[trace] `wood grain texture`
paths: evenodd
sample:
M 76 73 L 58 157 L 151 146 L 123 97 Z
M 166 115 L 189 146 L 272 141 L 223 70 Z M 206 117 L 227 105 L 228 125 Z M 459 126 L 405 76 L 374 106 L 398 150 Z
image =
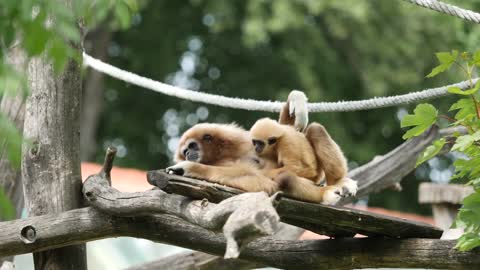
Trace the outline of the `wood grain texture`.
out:
M 364 211 L 336 206 L 327 206 L 319 204 L 309 203 L 286 198 L 282 198 L 276 208 L 280 216 L 284 222 L 297 226 L 322 234 L 333 236 L 352 236 L 356 233 L 363 234 L 369 236 L 386 236 L 394 238 L 413 238 L 417 237 L 426 238 L 440 238 L 443 231 L 440 229 L 424 223 L 416 222 L 372 213 Z M 161 170 L 157 171 L 149 171 L 148 176 L 149 182 L 163 188 L 168 192 L 172 192 L 198 199 L 206 198 L 210 201 L 216 202 L 243 192 L 239 190 L 200 180 L 194 179 L 168 174 Z
M 444 184 L 430 183 L 421 183 L 419 186 L 419 203 L 437 204 L 441 204 L 445 203 L 457 205 L 461 204 L 464 198 L 474 192 L 473 187 L 459 184 Z
M 90 205 L 106 213 L 116 216 L 131 216 L 146 215 L 154 213 L 166 213 L 178 216 L 189 222 L 214 231 L 222 231 L 226 239 L 227 243 L 225 258 L 237 258 L 242 247 L 249 242 L 257 238 L 274 234 L 278 228 L 280 219 L 273 205 L 276 204 L 277 194 L 270 197 L 264 192 L 245 193 L 230 197 L 217 204 L 202 200 L 194 200 L 179 195 L 169 194 L 157 189 L 144 192 L 130 193 L 124 193 L 110 187 L 110 172 L 112 168 L 116 149 L 110 147 L 107 152 L 102 170 L 98 174 L 88 177 L 83 186 L 83 194 Z
M 456 241 L 452 240 L 422 239 L 349 238 L 339 239 L 303 241 L 276 240 L 267 237 L 253 241 L 245 246 L 239 258 L 283 269 L 345 269 L 387 267 L 454 269 L 478 269 L 480 265 L 480 249 L 467 252 L 460 252 L 454 249 Z M 185 221 L 178 217 L 166 214 L 135 217 L 113 217 L 89 207 L 56 214 L 51 214 L 1 223 L 0 238 L 0 256 L 4 256 L 45 250 L 109 237 L 128 236 L 147 239 L 157 242 L 171 244 L 221 256 L 224 252 L 226 243 L 222 235 Z M 35 237 L 31 243 L 24 243 L 20 236 L 22 230 L 29 226 L 35 228 Z
M 31 92 L 27 100 L 24 127 L 24 137 L 27 141 L 23 144 L 22 155 L 22 174 L 25 202 L 25 207 L 29 216 L 44 215 L 48 213 L 59 213 L 80 207 L 82 203 L 80 162 L 79 155 L 79 124 L 81 97 L 81 65 L 70 58 L 67 62 L 65 69 L 57 75 L 53 69 L 53 64 L 47 58 L 45 54 L 30 61 L 27 72 L 28 84 Z M 85 244 L 34 254 L 35 269 L 65 270 L 72 269 L 87 269 Z M 62 0 L 63 4 L 69 5 L 71 0 Z M 55 23 L 55 18 L 50 19 Z

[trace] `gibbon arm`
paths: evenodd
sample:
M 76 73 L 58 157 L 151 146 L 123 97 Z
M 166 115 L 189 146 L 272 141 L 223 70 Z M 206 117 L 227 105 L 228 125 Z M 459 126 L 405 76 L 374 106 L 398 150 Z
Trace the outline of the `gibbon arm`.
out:
M 265 191 L 269 194 L 272 194 L 278 190 L 277 183 L 265 176 L 261 174 L 259 170 L 246 164 L 233 164 L 230 166 L 218 166 L 208 165 L 187 161 L 183 161 L 167 169 L 167 172 L 172 172 L 177 174 L 195 178 L 202 179 L 212 182 L 236 188 L 249 192 Z

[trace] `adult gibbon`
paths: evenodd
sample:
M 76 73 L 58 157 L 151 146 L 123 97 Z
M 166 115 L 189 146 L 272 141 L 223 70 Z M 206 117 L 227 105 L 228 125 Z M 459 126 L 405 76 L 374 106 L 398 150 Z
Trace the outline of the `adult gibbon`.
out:
M 317 186 L 311 180 L 298 176 L 292 172 L 287 171 L 268 177 L 267 172 L 279 167 L 276 161 L 257 157 L 249 132 L 235 125 L 215 124 L 204 123 L 195 125 L 184 133 L 181 138 L 175 156 L 176 165 L 167 168 L 168 172 L 201 179 L 251 192 L 258 191 L 265 191 L 271 194 L 279 190 L 283 191 L 287 196 L 301 200 L 326 204 L 334 204 L 344 196 L 354 195 L 357 189 L 356 182 L 346 178 L 347 170 L 346 161 L 340 149 L 320 124 L 313 123 L 308 126 L 305 135 L 315 151 L 319 173 L 325 175 L 327 186 Z M 298 130 L 304 130 L 308 121 L 308 114 L 305 94 L 299 91 L 292 91 L 280 114 L 280 123 L 294 126 Z

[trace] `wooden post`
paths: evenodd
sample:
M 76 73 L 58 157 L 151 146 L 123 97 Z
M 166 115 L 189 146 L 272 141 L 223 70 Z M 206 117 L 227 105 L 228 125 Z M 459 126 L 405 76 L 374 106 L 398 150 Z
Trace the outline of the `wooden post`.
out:
M 443 238 L 451 239 L 456 238 L 463 233 L 463 229 L 458 229 L 452 230 L 450 227 L 456 217 L 458 210 L 461 205 L 464 198 L 473 192 L 473 188 L 467 186 L 456 184 L 421 183 L 419 187 L 419 202 L 425 204 L 431 204 L 432 206 L 433 214 L 436 225 L 443 229 L 445 232 Z
M 79 122 L 81 99 L 81 75 L 80 64 L 69 58 L 65 69 L 61 74 L 55 75 L 52 64 L 43 56 L 31 60 L 28 67 L 28 82 L 31 93 L 27 100 L 24 127 L 24 136 L 28 141 L 23 145 L 22 170 L 25 204 L 29 216 L 35 216 L 62 212 L 80 207 L 82 202 L 80 162 L 79 155 Z M 34 259 L 35 269 L 63 270 L 70 269 L 87 269 L 85 244 L 81 244 L 57 249 L 34 253 Z M 63 3 L 70 4 L 69 0 Z

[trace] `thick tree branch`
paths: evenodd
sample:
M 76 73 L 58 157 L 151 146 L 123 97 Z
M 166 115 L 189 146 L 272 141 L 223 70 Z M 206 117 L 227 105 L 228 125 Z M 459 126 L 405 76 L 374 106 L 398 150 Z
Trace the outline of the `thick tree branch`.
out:
M 151 270 L 155 269 L 168 270 L 189 270 L 193 269 L 198 270 L 208 270 L 212 269 L 219 270 L 229 270 L 233 269 L 238 270 L 246 270 L 265 267 L 264 265 L 257 263 L 238 259 L 234 260 L 228 259 L 228 260 L 212 255 L 196 251 L 198 252 L 183 252 L 154 261 L 139 265 L 130 267 L 123 270 Z
M 427 239 L 408 239 L 404 240 L 379 238 L 363 239 L 356 238 L 306 241 L 285 241 L 262 238 L 247 244 L 239 258 L 284 269 L 341 269 L 387 267 L 441 268 L 477 269 L 480 265 L 480 249 L 467 252 L 460 252 L 454 249 L 455 241 Z M 127 236 L 147 239 L 157 242 L 166 243 L 219 255 L 224 253 L 226 242 L 222 235 L 205 229 L 168 214 L 160 214 L 142 217 L 113 217 L 89 207 L 56 214 L 34 217 L 1 223 L 0 240 L 0 256 L 5 256 L 33 252 L 80 243 L 87 241 L 110 237 Z
M 234 258 L 238 257 L 241 247 L 252 240 L 261 237 L 273 234 L 278 227 L 280 219 L 271 202 L 276 203 L 278 196 L 274 195 L 270 199 L 265 192 L 246 193 L 226 199 L 218 204 L 210 203 L 205 200 L 194 200 L 182 196 L 168 194 L 160 190 L 153 190 L 136 193 L 123 193 L 110 187 L 110 172 L 116 151 L 114 148 L 108 148 L 104 165 L 101 172 L 88 178 L 84 183 L 83 192 L 86 199 L 92 206 L 104 212 L 117 216 L 131 216 L 146 215 L 154 213 L 166 213 L 178 216 L 192 223 L 214 231 L 222 230 L 227 240 L 227 246 L 225 258 Z

